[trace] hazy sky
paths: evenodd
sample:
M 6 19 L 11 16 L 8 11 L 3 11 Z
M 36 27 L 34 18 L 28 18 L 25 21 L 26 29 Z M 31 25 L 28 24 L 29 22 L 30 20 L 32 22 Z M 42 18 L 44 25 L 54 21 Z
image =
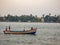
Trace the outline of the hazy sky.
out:
M 18 15 L 19 16 L 23 14 L 29 15 L 30 14 L 37 15 L 38 16 L 42 16 L 42 14 L 46 14 L 46 15 L 50 13 L 53 15 L 58 14 L 56 15 L 60 14 L 60 0 L 0 0 L 0 15 L 3 16 L 9 14 L 14 15 Z

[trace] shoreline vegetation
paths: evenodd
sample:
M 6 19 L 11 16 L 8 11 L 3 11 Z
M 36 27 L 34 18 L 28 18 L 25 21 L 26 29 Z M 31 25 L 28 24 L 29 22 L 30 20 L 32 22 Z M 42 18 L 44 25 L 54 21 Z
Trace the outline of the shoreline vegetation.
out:
M 4 21 L 2 22 L 1 20 L 0 22 L 5 23 L 46 23 L 44 24 L 49 23 L 60 23 L 60 22 L 8 22 Z
M 29 22 L 30 23 L 34 22 L 43 23 L 41 22 L 46 23 L 60 23 L 60 15 L 57 15 L 51 16 L 51 13 L 50 13 L 47 15 L 43 14 L 42 17 L 38 17 L 37 15 L 33 16 L 32 14 L 28 15 L 24 15 L 18 16 L 17 15 L 13 16 L 9 14 L 6 16 L 2 16 L 4 17 L 0 16 L 0 22 Z

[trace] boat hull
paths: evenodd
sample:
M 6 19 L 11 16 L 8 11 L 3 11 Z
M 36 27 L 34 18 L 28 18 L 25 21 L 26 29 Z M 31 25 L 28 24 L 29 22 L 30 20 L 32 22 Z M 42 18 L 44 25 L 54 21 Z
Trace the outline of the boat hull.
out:
M 35 34 L 37 32 L 33 32 L 25 33 L 21 33 L 15 32 L 17 33 L 12 33 L 6 32 L 8 33 L 4 32 L 4 34 Z

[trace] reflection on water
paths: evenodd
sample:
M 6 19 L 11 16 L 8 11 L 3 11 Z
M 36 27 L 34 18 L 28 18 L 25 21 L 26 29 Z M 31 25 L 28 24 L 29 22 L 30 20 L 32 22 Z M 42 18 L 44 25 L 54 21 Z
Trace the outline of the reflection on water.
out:
M 0 22 L 0 45 L 38 45 L 36 44 L 41 45 L 60 45 L 60 23 L 18 23 L 20 22 L 16 23 L 18 22 L 12 22 L 14 23 L 10 22 L 6 23 L 8 22 Z M 29 34 L 25 35 L 27 34 L 23 35 L 16 35 L 8 34 L 4 34 L 3 31 L 4 30 L 6 25 L 9 26 L 10 25 L 12 30 L 22 30 L 24 26 L 26 30 L 27 29 L 30 29 L 30 27 L 33 27 L 31 26 L 36 27 L 38 28 L 36 34 L 37 35 L 27 35 Z

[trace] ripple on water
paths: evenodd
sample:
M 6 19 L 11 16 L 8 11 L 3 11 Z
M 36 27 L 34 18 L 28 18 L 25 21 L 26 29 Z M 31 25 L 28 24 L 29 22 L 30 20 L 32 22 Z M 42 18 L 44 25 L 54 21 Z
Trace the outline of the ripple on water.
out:
M 55 23 L 1 23 L 3 24 L 0 23 L 1 26 L 0 27 L 2 30 L 1 30 L 0 31 L 0 45 L 60 45 L 60 24 L 55 24 L 57 23 L 53 24 Z M 24 27 L 28 29 L 32 26 L 33 27 L 37 27 L 38 28 L 37 31 L 36 35 L 12 35 L 6 34 L 8 35 L 4 34 L 3 34 L 3 28 L 4 29 L 7 24 L 9 26 L 10 25 L 12 29 L 16 30 L 14 29 L 20 29 L 21 28 L 22 29 Z M 4 26 L 4 24 L 5 24 L 5 25 Z

